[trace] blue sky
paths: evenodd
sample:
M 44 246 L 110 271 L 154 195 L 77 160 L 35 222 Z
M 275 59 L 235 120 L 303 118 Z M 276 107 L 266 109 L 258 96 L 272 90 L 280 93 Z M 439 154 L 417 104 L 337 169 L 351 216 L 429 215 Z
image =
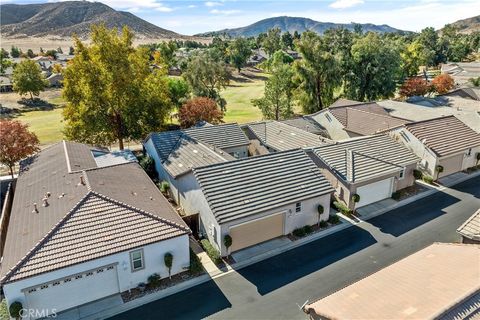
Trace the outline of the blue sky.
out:
M 440 28 L 446 23 L 470 17 L 480 13 L 480 1 L 470 0 L 436 0 L 402 1 L 356 0 L 294 1 L 231 0 L 193 1 L 180 0 L 172 1 L 146 0 L 102 0 L 102 2 L 118 10 L 129 11 L 142 18 L 161 27 L 184 34 L 193 34 L 208 31 L 245 26 L 262 19 L 281 15 L 305 17 L 324 22 L 350 23 L 348 22 L 386 24 L 404 30 L 419 31 L 423 28 L 429 26 Z M 41 0 L 2 0 L 2 3 L 21 3 L 46 2 Z

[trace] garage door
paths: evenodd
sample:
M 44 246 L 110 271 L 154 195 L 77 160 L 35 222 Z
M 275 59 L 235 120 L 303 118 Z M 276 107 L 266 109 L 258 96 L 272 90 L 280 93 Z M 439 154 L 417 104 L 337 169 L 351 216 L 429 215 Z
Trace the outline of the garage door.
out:
M 58 312 L 65 310 L 102 298 L 118 293 L 119 291 L 117 272 L 115 265 L 110 265 L 78 274 L 40 285 L 36 287 L 29 288 L 25 290 L 25 294 L 28 308 L 40 311 L 48 309 L 50 313 L 54 309 Z
M 241 224 L 236 226 L 230 227 L 230 235 L 232 239 L 231 253 L 232 252 L 257 244 L 283 235 L 284 225 L 284 213 L 280 213 L 268 217 Z
M 438 176 L 441 177 L 446 176 L 457 172 L 462 171 L 463 159 L 464 158 L 463 154 L 462 154 L 447 158 L 440 160 L 439 164 L 443 166 L 445 170 Z
M 356 204 L 356 208 L 391 197 L 392 190 L 392 186 L 393 178 L 388 179 L 382 180 L 377 182 L 362 186 L 357 188 L 357 192 L 360 196 L 360 202 Z

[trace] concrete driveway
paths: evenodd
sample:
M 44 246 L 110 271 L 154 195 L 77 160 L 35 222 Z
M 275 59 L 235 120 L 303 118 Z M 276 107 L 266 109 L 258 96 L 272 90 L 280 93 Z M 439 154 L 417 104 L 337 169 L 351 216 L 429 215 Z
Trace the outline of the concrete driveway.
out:
M 331 293 L 437 241 L 442 242 L 455 242 L 461 240 L 456 230 L 472 213 L 480 207 L 480 176 L 461 183 L 453 188 L 442 191 L 410 204 L 326 237 L 190 289 L 118 315 L 110 319 L 199 319 L 203 318 L 222 319 L 306 319 L 305 314 L 298 309 L 306 300 L 320 298 Z

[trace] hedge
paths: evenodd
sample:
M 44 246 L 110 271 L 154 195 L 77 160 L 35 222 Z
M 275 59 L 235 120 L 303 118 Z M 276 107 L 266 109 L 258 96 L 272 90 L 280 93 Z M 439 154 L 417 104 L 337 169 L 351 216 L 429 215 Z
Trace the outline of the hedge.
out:
M 330 215 L 328 221 L 329 223 L 334 224 L 338 224 L 340 222 L 340 218 L 336 215 Z
M 434 180 L 434 178 L 428 175 L 424 175 L 422 178 L 423 181 L 429 184 L 432 184 Z
M 352 210 L 347 207 L 347 206 L 340 202 L 336 201 L 334 201 L 333 204 L 337 210 L 343 213 L 348 215 L 352 214 Z
M 190 249 L 190 266 L 189 270 L 191 273 L 195 275 L 203 272 L 203 266 L 200 260 L 196 254 L 194 253 L 192 249 Z
M 413 173 L 414 178 L 418 180 L 418 179 L 422 179 L 423 175 L 421 171 L 416 169 L 415 170 L 414 168 Z
M 207 254 L 215 264 L 218 264 L 222 262 L 221 255 L 220 257 L 220 252 L 215 248 L 212 245 L 208 240 L 209 239 L 202 239 L 200 242 L 203 248 L 206 252 Z

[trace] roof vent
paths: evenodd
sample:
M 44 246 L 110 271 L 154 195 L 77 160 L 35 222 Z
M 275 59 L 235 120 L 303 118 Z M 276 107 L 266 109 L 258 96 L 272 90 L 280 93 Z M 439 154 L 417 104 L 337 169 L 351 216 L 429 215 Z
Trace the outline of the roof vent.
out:
M 193 152 L 194 153 L 198 153 L 198 150 L 194 149 Z
M 58 197 L 59 199 L 64 197 L 65 195 L 65 193 L 61 193 Z
M 43 207 L 45 207 L 49 206 L 48 199 L 48 197 L 44 197 L 42 200 L 43 203 L 42 204 Z
M 32 213 L 38 213 L 39 212 L 37 207 L 37 203 L 33 203 L 33 205 L 34 209 L 33 209 Z
M 79 185 L 85 185 L 85 181 L 83 175 L 80 175 L 80 180 Z

